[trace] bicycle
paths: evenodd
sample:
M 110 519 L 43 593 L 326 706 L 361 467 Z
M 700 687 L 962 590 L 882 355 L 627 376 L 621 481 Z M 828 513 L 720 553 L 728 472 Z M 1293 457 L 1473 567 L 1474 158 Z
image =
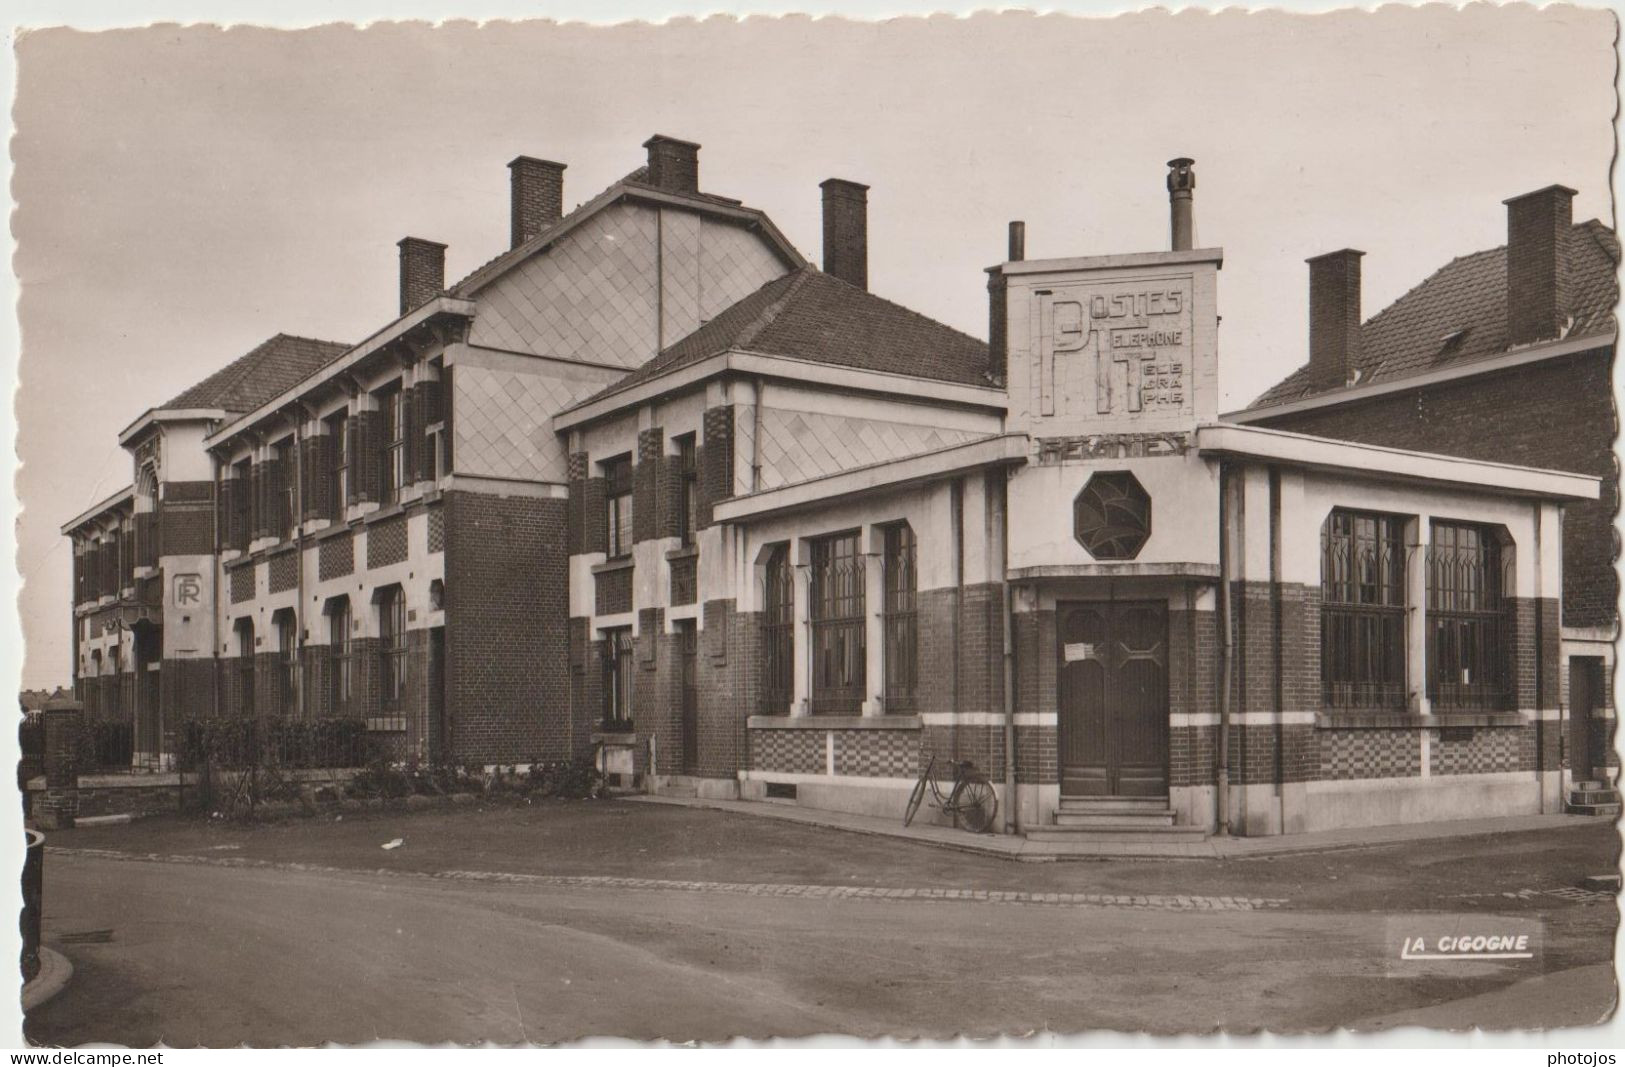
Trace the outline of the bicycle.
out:
M 933 797 L 933 803 L 943 812 L 951 816 L 956 827 L 962 827 L 973 833 L 987 833 L 997 811 L 997 797 L 986 776 L 977 770 L 972 761 L 945 761 L 953 770 L 953 787 L 945 797 L 935 777 L 936 758 L 932 756 L 910 796 L 904 818 L 905 827 L 911 824 L 929 790 Z

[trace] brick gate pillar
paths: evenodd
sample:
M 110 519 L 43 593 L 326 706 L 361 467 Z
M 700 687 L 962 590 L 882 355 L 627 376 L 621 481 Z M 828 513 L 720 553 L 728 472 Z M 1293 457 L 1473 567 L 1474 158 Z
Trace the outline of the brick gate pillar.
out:
M 45 794 L 37 812 L 38 824 L 44 829 L 71 829 L 74 825 L 79 805 L 78 741 L 83 719 L 83 705 L 74 699 L 48 701 L 43 713 L 45 732 Z

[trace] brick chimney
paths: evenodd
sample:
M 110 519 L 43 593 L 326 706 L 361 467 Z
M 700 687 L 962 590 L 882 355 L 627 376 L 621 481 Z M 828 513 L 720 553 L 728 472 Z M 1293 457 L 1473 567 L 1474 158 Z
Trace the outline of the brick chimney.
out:
M 647 153 L 648 182 L 655 187 L 677 193 L 694 193 L 698 191 L 698 172 L 697 155 L 701 145 L 657 134 L 643 143 Z
M 406 237 L 398 242 L 400 262 L 400 315 L 416 309 L 442 291 L 445 287 L 444 264 L 446 245 L 414 237 Z
M 1193 196 L 1196 180 L 1193 169 L 1194 160 L 1187 157 L 1179 157 L 1168 161 L 1169 172 L 1165 180 L 1170 198 L 1171 244 L 1172 251 L 1187 251 L 1193 247 L 1194 232 L 1193 209 Z
M 1577 191 L 1560 185 L 1553 185 L 1507 200 L 1507 326 L 1509 347 L 1558 338 L 1566 328 L 1570 301 L 1569 269 L 1566 248 L 1572 221 L 1572 199 Z
M 511 247 L 516 247 L 538 234 L 561 218 L 563 213 L 563 174 L 566 164 L 520 155 L 508 164 L 511 174 Z
M 862 289 L 867 289 L 867 198 L 868 186 L 847 180 L 831 178 L 821 182 L 823 222 L 823 271 Z
M 987 375 L 990 382 L 1005 384 L 1007 372 L 1007 283 L 1001 266 L 987 268 L 988 279 L 987 288 L 989 296 L 989 363 Z M 1008 223 L 1008 262 L 1019 262 L 1025 259 L 1025 221 L 1016 220 Z
M 1344 387 L 1352 382 L 1361 353 L 1361 250 L 1343 249 L 1307 259 L 1310 270 L 1309 323 L 1310 374 L 1315 384 L 1322 388 Z

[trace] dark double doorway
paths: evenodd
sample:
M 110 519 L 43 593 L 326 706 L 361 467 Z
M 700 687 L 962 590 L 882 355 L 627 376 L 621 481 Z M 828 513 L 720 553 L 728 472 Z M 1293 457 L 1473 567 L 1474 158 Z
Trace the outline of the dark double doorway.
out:
M 1166 603 L 1157 601 L 1063 602 L 1057 604 L 1059 740 L 1059 769 L 1062 795 L 1149 797 L 1168 795 L 1168 624 Z
M 1607 778 L 1606 757 L 1609 745 L 1606 716 L 1607 674 L 1603 657 L 1575 656 L 1569 659 L 1569 765 L 1575 781 Z

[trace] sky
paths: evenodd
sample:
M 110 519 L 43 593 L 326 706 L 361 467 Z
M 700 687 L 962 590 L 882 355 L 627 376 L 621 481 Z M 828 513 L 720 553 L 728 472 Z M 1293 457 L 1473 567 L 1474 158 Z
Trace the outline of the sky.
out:
M 357 341 L 394 317 L 398 239 L 409 234 L 448 243 L 447 276 L 453 280 L 507 247 L 509 159 L 522 153 L 566 162 L 566 207 L 583 201 L 643 161 L 642 141 L 657 132 L 700 142 L 700 187 L 759 207 L 815 263 L 819 254 L 819 180 L 834 176 L 869 183 L 870 289 L 976 336 L 986 337 L 985 267 L 1003 259 L 1006 221 L 1026 220 L 1028 258 L 1158 250 L 1167 247 L 1166 159 L 1196 158 L 1196 243 L 1222 247 L 1221 408 L 1238 408 L 1306 358 L 1307 257 L 1350 245 L 1364 250 L 1365 312 L 1371 315 L 1452 258 L 1505 241 L 1504 199 L 1557 181 L 1578 189 L 1574 217 L 1610 222 L 1616 23 L 1609 10 L 1478 6 L 1322 14 L 1155 12 L 1113 17 L 1013 14 L 872 21 L 748 18 L 597 27 L 546 22 L 401 23 L 299 30 L 162 26 L 99 32 L 42 28 L 17 35 L 11 152 L 20 385 L 16 395 L 19 606 L 26 646 L 23 685 L 69 683 L 69 546 L 59 525 L 130 481 L 131 465 L 116 436 L 129 421 L 278 332 Z

